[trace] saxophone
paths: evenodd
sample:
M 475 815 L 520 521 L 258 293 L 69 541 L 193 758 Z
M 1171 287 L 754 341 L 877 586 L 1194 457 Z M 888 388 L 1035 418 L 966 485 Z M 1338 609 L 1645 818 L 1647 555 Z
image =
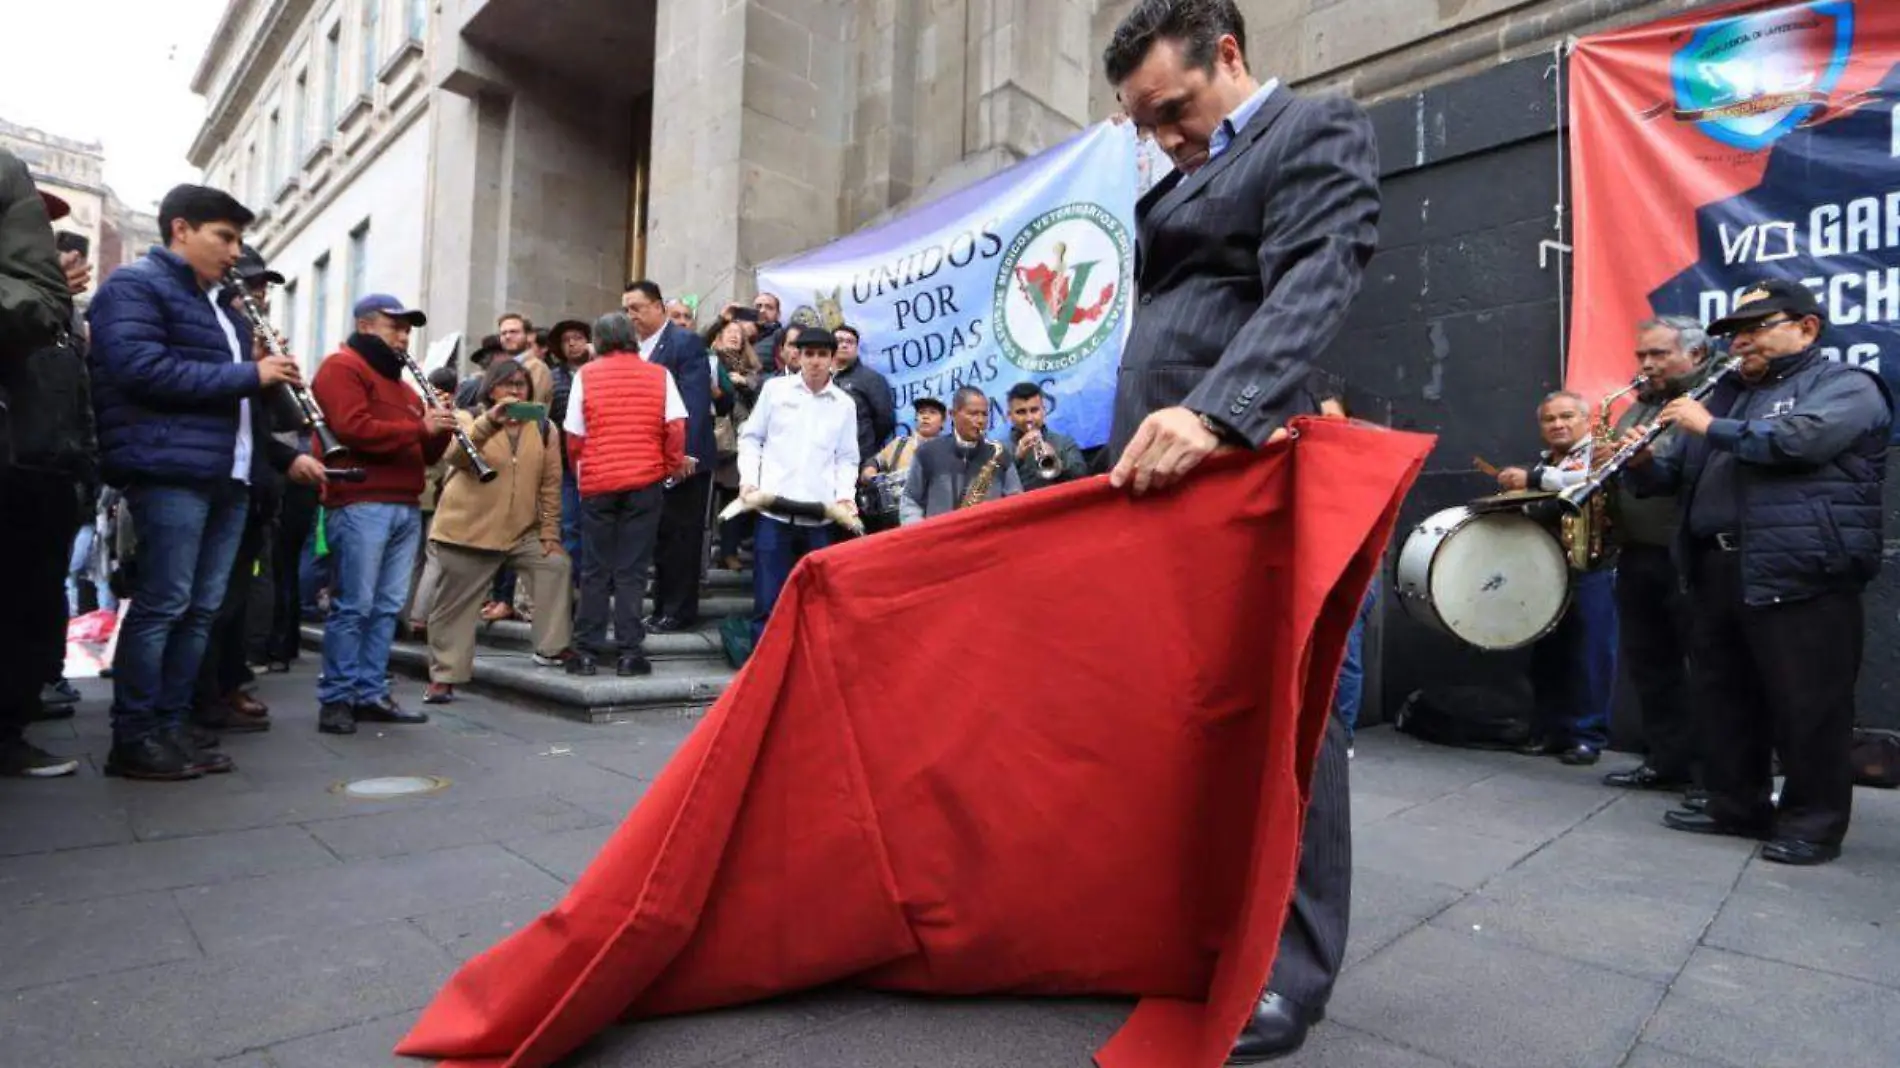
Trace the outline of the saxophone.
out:
M 992 450 L 991 455 L 982 468 L 969 484 L 958 506 L 960 510 L 982 502 L 989 492 L 1004 451 L 1002 445 L 989 441 Z
M 1582 502 L 1580 507 L 1566 510 L 1560 519 L 1560 536 L 1569 566 L 1575 571 L 1588 571 L 1602 562 L 1605 537 L 1608 529 L 1609 494 L 1597 493 Z M 1617 437 L 1611 418 L 1611 409 L 1615 402 L 1638 389 L 1647 382 L 1646 376 L 1638 375 L 1625 387 L 1604 397 L 1599 407 L 1597 423 L 1592 436 L 1594 445 L 1614 445 Z

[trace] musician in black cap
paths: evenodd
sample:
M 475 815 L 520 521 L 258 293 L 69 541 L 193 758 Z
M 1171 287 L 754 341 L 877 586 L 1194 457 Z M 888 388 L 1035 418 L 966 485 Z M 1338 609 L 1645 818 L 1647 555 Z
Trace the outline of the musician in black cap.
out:
M 1767 839 L 1762 859 L 1784 864 L 1817 865 L 1836 858 L 1849 821 L 1853 785 L 1849 751 L 1863 641 L 1862 591 L 1881 566 L 1883 539 L 1882 487 L 1892 411 L 1890 392 L 1878 374 L 1829 360 L 1817 344 L 1825 328 L 1825 313 L 1809 288 L 1776 279 L 1752 286 L 1739 297 L 1732 313 L 1711 325 L 1710 334 L 1729 336 L 1737 366 L 1719 379 L 1705 401 L 1682 396 L 1665 406 L 1657 420 L 1680 431 L 1652 454 L 1638 453 L 1626 475 L 1638 495 L 1678 494 L 1684 516 L 1675 548 L 1692 597 L 1691 686 L 1705 729 L 1707 810 L 1670 811 L 1663 821 L 1674 830 Z M 1771 757 L 1778 752 L 1786 778 L 1778 807 L 1771 799 Z

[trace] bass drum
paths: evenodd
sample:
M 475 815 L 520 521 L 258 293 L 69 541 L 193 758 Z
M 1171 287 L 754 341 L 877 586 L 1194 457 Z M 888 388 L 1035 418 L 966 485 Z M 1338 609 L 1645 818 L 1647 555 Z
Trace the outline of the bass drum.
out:
M 1570 598 L 1570 573 L 1560 541 L 1548 528 L 1518 512 L 1478 512 L 1465 505 L 1446 509 L 1426 518 L 1408 535 L 1396 562 L 1395 588 L 1408 615 L 1434 629 L 1485 651 L 1502 651 L 1521 648 L 1548 634 L 1561 620 Z

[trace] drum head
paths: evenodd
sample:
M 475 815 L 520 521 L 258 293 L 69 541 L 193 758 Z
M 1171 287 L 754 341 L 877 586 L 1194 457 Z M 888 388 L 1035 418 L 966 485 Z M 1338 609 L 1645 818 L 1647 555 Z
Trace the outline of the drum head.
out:
M 1570 573 L 1559 541 L 1544 527 L 1519 513 L 1503 512 L 1478 515 L 1449 535 L 1432 558 L 1428 582 L 1432 604 L 1444 626 L 1459 638 L 1486 650 L 1507 650 L 1527 645 L 1551 631 L 1561 618 L 1568 601 Z

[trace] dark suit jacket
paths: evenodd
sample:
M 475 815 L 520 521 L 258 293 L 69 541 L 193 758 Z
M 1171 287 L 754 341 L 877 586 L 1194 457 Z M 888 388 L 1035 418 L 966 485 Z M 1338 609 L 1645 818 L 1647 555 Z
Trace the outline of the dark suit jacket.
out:
M 671 372 L 688 412 L 686 452 L 698 459 L 700 472 L 710 472 L 717 463 L 717 451 L 714 434 L 711 370 L 706 345 L 697 335 L 669 321 L 664 327 L 651 361 L 665 367 Z
M 1258 447 L 1292 415 L 1314 410 L 1307 383 L 1311 364 L 1338 333 L 1376 243 L 1379 203 L 1376 147 L 1370 120 L 1355 103 L 1340 97 L 1301 97 L 1278 87 L 1224 152 L 1191 175 L 1173 174 L 1137 204 L 1137 303 L 1120 370 L 1108 461 L 1118 458 L 1146 414 L 1180 405 L 1218 419 Z

